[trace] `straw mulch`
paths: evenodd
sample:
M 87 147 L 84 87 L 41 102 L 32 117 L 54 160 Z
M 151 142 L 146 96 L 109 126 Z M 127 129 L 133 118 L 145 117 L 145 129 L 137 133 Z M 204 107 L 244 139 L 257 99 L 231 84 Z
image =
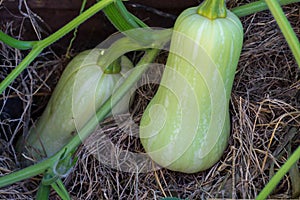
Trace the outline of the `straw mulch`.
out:
M 86 145 L 80 146 L 76 154 L 78 160 L 72 172 L 63 180 L 73 199 L 159 199 L 166 196 L 194 199 L 221 198 L 240 198 L 245 199 L 254 198 L 292 153 L 300 145 L 300 71 L 278 27 L 271 14 L 267 11 L 241 18 L 245 34 L 243 48 L 235 78 L 230 106 L 231 122 L 231 134 L 227 148 L 221 160 L 208 170 L 193 174 L 185 174 L 162 169 L 145 173 L 135 173 L 137 169 L 132 168 L 127 172 L 113 168 L 99 161 L 92 152 L 95 147 L 91 141 L 96 141 L 104 144 L 106 140 L 111 141 L 116 148 L 109 152 L 112 159 L 119 156 L 118 148 L 132 152 L 144 152 L 137 137 L 138 131 L 137 127 L 144 109 L 158 87 L 154 84 L 147 84 L 137 90 L 130 114 L 125 114 L 118 116 L 118 120 L 111 118 L 107 119 L 100 125 L 106 139 L 102 140 L 96 132 L 86 141 Z M 18 159 L 14 149 L 14 145 L 17 139 L 27 134 L 29 127 L 37 118 L 45 107 L 57 80 L 65 65 L 65 59 L 48 48 L 19 76 L 0 98 L 0 176 L 4 175 L 18 169 Z M 39 176 L 0 189 L 0 199 L 30 199 L 34 198 L 41 176 Z M 286 199 L 299 197 L 299 189 L 295 183 L 295 177 L 299 176 L 299 164 L 282 179 L 270 197 Z M 1 43 L 0 48 L 0 81 L 25 57 L 25 53 L 9 47 Z M 295 4 L 283 7 L 285 12 L 300 39 L 300 5 Z M 159 80 L 163 70 L 149 70 L 140 82 L 147 82 L 150 76 Z M 9 34 L 13 33 L 15 24 L 8 22 L 0 26 L 2 30 Z M 161 53 L 157 61 L 163 63 L 166 59 L 167 53 Z M 56 193 L 51 191 L 51 199 L 59 199 Z M 229 5 L 234 7 L 234 2 Z M 10 112 L 15 109 L 15 113 Z

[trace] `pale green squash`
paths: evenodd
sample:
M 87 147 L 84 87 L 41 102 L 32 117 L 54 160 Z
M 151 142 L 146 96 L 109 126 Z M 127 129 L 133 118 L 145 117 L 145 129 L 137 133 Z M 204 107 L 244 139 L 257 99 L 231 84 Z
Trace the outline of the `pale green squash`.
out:
M 145 150 L 156 163 L 171 170 L 189 173 L 193 173 L 207 169 L 216 163 L 222 155 L 227 145 L 230 132 L 229 103 L 234 77 L 242 46 L 243 38 L 243 29 L 240 20 L 232 13 L 228 9 L 226 18 L 218 18 L 212 20 L 202 16 L 197 13 L 198 7 L 186 9 L 176 21 L 171 42 L 170 52 L 160 86 L 156 94 L 147 107 L 142 117 L 140 125 L 140 136 L 142 144 Z
M 133 66 L 130 60 L 123 55 L 120 60 L 121 72 L 111 74 L 103 73 L 103 69 L 97 64 L 99 60 L 105 51 L 100 49 L 94 49 L 82 52 L 72 59 L 64 71 L 49 101 L 45 110 L 39 120 L 33 126 L 30 130 L 25 140 L 21 140 L 18 145 L 19 151 L 26 154 L 36 160 L 51 156 L 61 149 L 64 145 L 68 143 L 71 139 L 85 124 L 88 120 L 92 119 L 96 120 L 94 116 L 97 110 L 111 95 L 117 85 L 121 84 L 128 74 L 126 74 Z M 127 111 L 130 93 L 114 108 L 114 114 Z

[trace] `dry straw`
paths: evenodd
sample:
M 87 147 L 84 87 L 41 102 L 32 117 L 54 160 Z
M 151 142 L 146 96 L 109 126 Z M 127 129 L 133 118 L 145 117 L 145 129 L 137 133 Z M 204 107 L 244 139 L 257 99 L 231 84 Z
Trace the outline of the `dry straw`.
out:
M 273 18 L 268 11 L 241 18 L 245 32 L 244 44 L 234 84 L 230 108 L 232 128 L 228 147 L 221 160 L 209 170 L 190 175 L 169 171 L 165 169 L 147 173 L 131 173 L 119 171 L 104 165 L 98 161 L 86 146 L 81 146 L 76 153 L 79 159 L 72 173 L 63 180 L 73 199 L 157 199 L 167 196 L 194 199 L 238 198 L 245 199 L 254 199 L 270 178 L 287 159 L 287 157 L 300 145 L 300 72 L 290 51 Z M 61 72 L 63 63 L 54 52 L 48 49 L 20 76 L 1 98 L 0 145 L 0 176 L 10 173 L 18 168 L 17 159 L 13 146 L 15 139 L 28 131 L 28 126 L 45 105 L 50 94 L 50 88 L 53 89 L 58 76 Z M 104 121 L 101 126 L 107 136 L 117 147 L 135 152 L 144 152 L 137 137 L 133 137 L 139 131 L 125 121 L 128 117 L 124 115 L 119 118 L 125 122 L 121 124 L 110 118 Z M 0 199 L 33 199 L 41 177 L 35 177 L 0 189 Z M 157 86 L 152 84 L 138 89 L 131 109 L 134 122 L 139 123 L 142 113 L 150 99 L 155 93 Z M 0 75 L 2 80 L 7 74 L 24 56 L 20 51 L 1 45 L 0 56 L 2 61 Z M 270 197 L 275 199 L 280 198 L 285 199 L 292 198 L 299 190 L 293 181 L 293 177 L 299 176 L 299 169 L 297 174 L 287 174 L 279 184 Z M 298 5 L 284 6 L 285 13 L 300 38 L 300 9 Z M 15 97 L 22 100 L 19 104 L 23 110 L 21 117 L 5 116 L 5 111 L 9 101 L 13 101 Z M 147 73 L 141 81 L 145 81 L 151 77 L 155 76 L 159 79 L 161 71 L 152 70 Z M 11 34 L 15 24 L 9 22 L 0 28 Z M 162 52 L 157 61 L 164 63 L 167 54 Z M 100 139 L 94 133 L 88 140 Z M 39 24 L 33 23 L 35 30 L 39 31 Z M 56 193 L 51 193 L 51 199 L 57 199 Z M 36 21 L 33 15 L 29 15 L 33 22 Z

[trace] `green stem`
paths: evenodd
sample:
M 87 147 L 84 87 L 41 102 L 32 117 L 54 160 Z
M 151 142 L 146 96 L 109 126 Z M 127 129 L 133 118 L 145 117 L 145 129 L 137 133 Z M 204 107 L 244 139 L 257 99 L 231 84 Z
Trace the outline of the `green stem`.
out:
M 29 54 L 19 65 L 12 73 L 13 75 L 10 74 L 0 85 L 0 92 L 2 93 L 9 84 L 9 83 L 13 81 L 12 77 L 15 77 L 25 69 L 26 67 L 44 48 L 57 40 L 65 34 L 71 30 L 102 8 L 108 5 L 109 3 L 115 0 L 104 0 L 96 4 L 76 18 L 64 27 L 55 33 L 55 36 L 52 35 L 42 41 L 35 43 L 30 44 L 29 46 L 34 44 L 35 48 Z M 134 81 L 138 80 L 141 75 L 148 67 L 141 64 L 149 63 L 149 60 L 153 59 L 157 54 L 159 50 L 153 49 L 154 50 L 149 50 L 148 54 L 140 61 L 139 65 L 124 83 L 117 91 L 112 98 L 105 103 L 100 109 L 97 113 L 98 120 L 102 120 L 110 111 L 112 104 L 124 95 L 130 87 L 129 85 L 134 84 Z M 31 177 L 39 174 L 43 173 L 50 167 L 59 159 L 61 154 L 65 150 L 62 150 L 53 156 L 34 165 L 28 167 L 22 170 L 0 177 L 0 188 L 5 186 Z M 86 123 L 88 124 L 80 131 L 80 134 L 73 138 L 66 146 L 69 153 L 74 149 L 81 143 L 82 139 L 85 139 L 94 129 L 97 124 Z M 240 16 L 245 16 L 245 13 L 252 14 L 256 12 L 255 8 L 251 13 L 247 11 L 254 4 L 250 4 L 250 6 L 244 7 L 241 9 L 237 8 L 233 9 L 236 14 Z M 299 147 L 296 152 L 292 155 L 289 161 L 297 157 L 299 160 Z M 299 2 L 299 0 L 288 0 L 280 2 L 283 3 L 281 4 Z M 273 178 L 278 176 L 283 177 L 284 175 L 284 170 L 280 169 L 283 174 L 276 175 L 272 178 L 269 184 L 272 183 L 274 184 Z M 290 166 L 288 162 L 283 165 L 288 170 Z M 257 9 L 261 9 L 265 6 L 262 3 L 261 6 L 257 6 Z M 15 45 L 16 48 L 23 45 L 16 45 L 6 41 L 10 45 Z M 81 21 L 76 21 L 77 18 L 81 19 Z M 83 14 L 87 18 L 81 17 Z M 262 196 L 264 194 L 260 194 L 258 197 Z M 97 5 L 97 9 L 95 8 Z
M 126 8 L 121 0 L 116 0 L 115 3 L 115 5 L 121 16 L 124 21 L 125 19 L 130 26 L 131 27 L 140 28 L 140 26 L 136 21 L 136 19 L 132 17 L 132 16 Z M 144 27 L 148 27 L 146 24 Z
M 245 5 L 233 8 L 233 9 L 230 10 L 239 17 L 243 17 L 248 15 L 255 14 L 253 13 L 264 11 L 268 9 L 268 7 L 264 0 L 260 0 L 255 2 L 249 3 Z M 300 0 L 278 0 L 279 4 L 282 5 L 286 5 L 294 3 L 300 2 Z
M 55 36 L 49 36 L 47 40 L 45 39 L 41 45 L 41 41 L 37 42 L 34 41 L 32 42 L 21 41 L 14 39 L 0 31 L 1 40 L 7 44 L 13 47 L 21 49 L 28 49 L 34 47 L 32 46 L 37 46 L 35 52 L 29 53 L 19 65 L 18 67 L 9 74 L 7 78 L 0 83 L 0 93 L 2 93 L 6 88 L 34 59 L 38 55 L 37 52 L 41 52 L 49 43 L 49 45 L 57 40 L 64 35 L 63 31 L 67 31 L 69 28 L 73 28 L 73 29 L 82 22 L 83 22 L 85 17 L 90 17 L 93 14 L 87 12 L 91 12 L 95 13 L 103 7 L 110 7 L 109 2 L 111 2 L 114 0 L 107 0 L 108 2 L 104 0 L 96 4 L 76 18 L 71 22 L 75 23 L 77 18 L 81 18 L 80 23 L 70 24 L 68 24 L 57 32 Z M 237 16 L 242 17 L 260 11 L 266 10 L 268 5 L 262 0 L 257 2 L 252 3 L 232 9 L 232 10 Z M 300 0 L 284 0 L 280 1 L 280 5 L 286 5 L 292 3 L 300 2 Z M 95 10 L 90 10 L 96 6 L 100 6 Z M 105 2 L 104 6 L 99 4 Z M 114 20 L 114 22 L 118 22 L 118 20 Z M 120 27 L 123 23 L 119 23 Z M 80 16 L 85 15 L 84 18 Z M 70 26 L 67 29 L 66 26 Z M 111 20 L 113 17 L 111 15 Z M 122 29 L 127 29 L 123 27 Z M 110 12 L 113 13 L 115 12 Z
M 267 198 L 267 197 L 273 190 L 279 182 L 283 177 L 289 170 L 300 158 L 300 148 L 299 146 L 296 150 L 290 157 L 277 172 L 271 179 L 269 182 L 263 189 L 259 194 L 256 199 L 257 200 L 262 200 Z
M 271 12 L 275 19 L 287 42 L 295 58 L 299 68 L 300 68 L 300 44 L 298 39 L 290 24 L 283 11 L 279 3 L 275 0 L 265 0 L 266 3 Z
M 66 52 L 66 58 L 70 59 L 71 55 L 70 57 L 70 53 L 73 43 L 75 40 L 77 36 L 78 29 L 78 25 L 73 32 L 73 36 L 71 40 L 70 41 L 69 45 Z M 83 0 L 82 3 L 79 13 L 79 15 L 81 15 L 86 5 L 87 0 Z
M 127 52 L 141 50 L 145 49 L 161 47 L 161 44 L 163 44 L 167 43 L 170 39 L 172 32 L 173 31 L 169 29 L 165 29 L 163 30 L 151 30 L 152 36 L 152 38 L 156 40 L 154 42 L 147 45 L 130 37 L 124 37 L 119 39 L 110 46 L 105 52 L 103 56 L 98 60 L 97 64 L 102 68 L 105 73 L 108 71 L 108 73 L 113 66 L 111 66 L 111 65 L 115 58 L 119 58 Z M 134 32 L 136 34 L 143 34 L 144 29 L 138 28 L 140 29 L 136 29 L 123 32 L 126 35 L 130 35 Z
M 130 13 L 126 8 L 121 0 L 116 0 L 116 2 L 115 4 L 120 13 L 123 18 L 124 19 L 133 27 L 149 28 L 148 25 L 147 25 L 142 21 L 138 18 Z
M 38 191 L 36 196 L 36 200 L 42 200 L 49 199 L 50 189 L 51 191 L 51 186 L 49 185 L 44 185 L 41 183 L 40 183 Z
M 124 5 L 121 0 L 116 0 L 115 2 L 109 5 L 103 9 L 103 10 L 107 17 L 114 26 L 121 32 L 136 28 L 147 28 L 148 26 L 139 19 L 133 15 L 129 12 L 128 11 Z
M 0 93 L 1 93 L 7 88 L 9 84 L 13 82 L 18 75 L 36 58 L 41 52 L 43 49 L 44 48 L 34 47 L 30 52 L 19 64 L 12 72 L 8 75 L 7 76 L 0 84 Z
M 38 163 L 21 170 L 12 173 L 4 176 L 0 178 L 0 188 L 22 180 L 44 173 L 48 168 L 52 168 L 55 162 L 61 158 L 61 155 L 66 154 L 73 153 L 77 146 L 81 144 L 82 140 L 86 139 L 94 130 L 98 123 L 94 120 L 90 120 L 70 142 L 62 149 L 57 153 L 51 157 L 44 160 Z M 158 49 L 153 49 L 147 51 L 146 55 L 142 58 L 138 64 L 132 72 L 124 82 L 116 91 L 101 107 L 97 112 L 96 116 L 99 121 L 103 120 L 111 110 L 113 106 L 117 104 L 117 103 L 140 78 L 142 75 L 149 67 L 148 63 L 151 63 L 157 55 L 159 51 Z
M 115 3 L 111 4 L 105 8 L 103 10 L 110 21 L 118 30 L 118 31 L 123 32 L 127 36 L 137 41 L 142 44 L 147 45 L 151 44 L 156 42 L 155 31 L 147 26 L 147 25 L 135 16 L 128 12 L 121 0 L 116 0 Z M 140 29 L 139 31 L 135 31 L 127 32 L 127 31 L 132 29 Z M 162 34 L 161 38 L 165 37 Z
M 148 50 L 144 57 L 143 57 L 137 65 L 132 72 L 124 82 L 114 93 L 101 107 L 97 112 L 96 114 L 97 120 L 89 120 L 85 126 L 79 132 L 65 147 L 66 149 L 67 147 L 66 153 L 70 153 L 73 150 L 77 148 L 77 146 L 81 144 L 83 140 L 84 140 L 94 131 L 96 126 L 98 125 L 98 121 L 102 121 L 107 115 L 111 110 L 121 99 L 129 90 L 141 77 L 143 73 L 147 70 L 149 66 L 148 64 L 152 62 L 157 55 L 159 51 L 159 49 L 151 49 L 153 50 Z
M 233 8 L 231 11 L 237 15 L 238 17 L 242 17 L 253 14 L 257 12 L 263 11 L 268 9 L 267 5 L 264 0 L 260 0 L 255 2 L 249 3 L 245 5 Z M 10 46 L 21 50 L 31 49 L 38 41 L 23 41 L 17 40 L 0 31 L 0 41 L 1 41 Z M 122 30 L 127 30 L 131 29 L 131 26 L 126 26 L 127 23 L 124 23 L 124 19 L 123 18 L 120 22 L 120 17 L 113 16 L 113 13 L 118 14 L 117 10 L 115 10 L 113 5 L 109 5 L 105 7 L 105 12 L 110 20 L 115 26 L 119 31 Z M 300 2 L 300 0 L 279 0 L 277 1 L 281 4 L 279 5 L 286 5 Z M 131 14 L 131 15 L 139 25 L 141 27 L 145 27 L 145 24 L 140 20 L 138 18 Z M 119 15 L 117 16 L 121 16 L 123 15 Z M 108 14 L 110 13 L 111 15 Z
M 60 154 L 59 153 L 51 157 L 36 164 L 30 166 L 26 168 L 1 177 L 0 178 L 0 188 L 11 184 L 19 181 L 24 180 L 43 173 L 51 166 L 52 166 L 55 161 L 60 158 Z
M 99 59 L 97 64 L 100 66 L 104 66 L 104 67 L 109 65 L 113 62 L 115 58 L 119 58 L 120 57 L 125 53 L 132 51 L 141 50 L 141 49 L 150 48 L 150 46 L 143 46 L 140 44 L 132 40 L 132 39 L 128 37 L 124 37 L 119 39 L 110 46 L 105 52 L 103 56 Z M 130 31 L 125 31 L 128 32 L 139 32 L 140 29 L 136 30 Z M 166 42 L 168 41 L 167 39 Z
M 38 55 L 42 50 L 62 37 L 68 33 L 86 20 L 111 3 L 115 1 L 113 0 L 104 0 L 102 1 L 97 3 L 75 18 L 63 27 L 48 37 L 40 41 L 36 42 L 33 49 L 32 50 L 14 70 L 1 82 L 0 87 L 0 93 L 2 93 L 13 80 L 32 62 Z
M 57 193 L 61 198 L 63 200 L 71 200 L 71 198 L 61 179 L 58 179 L 57 181 L 50 185 L 52 186 L 52 187 Z
M 226 9 L 225 0 L 206 0 L 199 6 L 198 10 L 198 14 L 208 18 L 212 20 L 219 18 L 224 18 L 227 16 Z
M 0 177 L 0 188 L 18 181 L 20 181 L 31 177 L 45 172 L 49 167 L 53 167 L 54 163 L 61 158 L 62 155 L 67 155 L 75 150 L 77 146 L 81 144 L 82 140 L 86 139 L 95 129 L 98 124 L 97 119 L 98 121 L 102 121 L 107 115 L 111 110 L 111 109 L 128 91 L 137 81 L 148 67 L 147 63 L 151 63 L 159 52 L 160 47 L 162 47 L 164 43 L 159 44 L 161 45 L 153 46 L 159 49 L 148 50 L 148 53 L 142 58 L 133 71 L 124 82 L 108 100 L 104 103 L 96 114 L 97 120 L 92 120 L 89 120 L 85 126 L 79 132 L 66 146 L 53 156 L 36 164 L 29 167 L 16 172 L 14 172 L 3 177 Z M 109 63 L 122 55 L 131 51 L 137 50 L 143 47 L 137 43 L 133 42 L 130 38 L 125 37 L 116 41 L 107 51 L 105 61 L 107 58 Z
M 75 18 L 63 27 L 56 32 L 52 34 L 48 37 L 41 41 L 39 44 L 40 45 L 44 47 L 48 46 L 56 41 L 74 29 L 80 24 L 82 23 L 95 14 L 100 10 L 104 8 L 116 0 L 104 0 L 97 3 L 88 9 L 80 15 Z
M 105 70 L 104 68 L 104 73 L 107 74 L 115 74 L 120 73 L 121 69 L 122 69 L 121 64 L 121 59 L 119 56 L 119 58 L 115 60 L 107 67 L 104 66 Z
M 21 50 L 25 50 L 33 48 L 33 46 L 38 42 L 36 41 L 21 41 L 16 39 L 12 37 L 11 37 L 0 30 L 0 41 L 1 41 L 10 46 Z

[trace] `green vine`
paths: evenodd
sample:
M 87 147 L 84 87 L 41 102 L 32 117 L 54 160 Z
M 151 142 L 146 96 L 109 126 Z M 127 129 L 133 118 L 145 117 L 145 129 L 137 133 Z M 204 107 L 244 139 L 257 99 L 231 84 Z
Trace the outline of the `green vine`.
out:
M 78 25 L 73 32 L 73 36 L 71 40 L 70 41 L 69 45 L 66 51 L 66 58 L 70 59 L 71 58 L 70 54 L 73 43 L 75 40 L 77 35 L 78 29 Z M 83 11 L 86 5 L 87 1 L 88 0 L 83 0 L 82 3 L 79 13 L 79 15 L 82 14 Z
M 91 7 L 67 24 L 62 28 L 48 37 L 43 40 L 39 41 L 20 41 L 13 38 L 0 31 L 0 41 L 2 41 L 6 44 L 13 47 L 20 49 L 28 49 L 32 48 L 32 50 L 12 72 L 0 83 L 0 93 L 2 93 L 15 78 L 43 51 L 44 47 L 45 48 L 59 39 L 82 23 L 90 17 L 97 13 L 100 9 L 107 8 L 106 13 L 115 26 L 121 31 L 124 30 L 128 30 L 130 27 L 127 22 L 127 20 L 123 18 L 119 15 L 117 15 L 121 4 L 119 3 L 114 5 L 119 7 L 114 7 L 111 3 L 115 2 L 115 0 L 102 0 Z M 262 0 L 256 2 L 245 5 L 231 9 L 238 17 L 241 17 L 265 10 L 268 8 L 266 3 Z M 293 3 L 300 2 L 300 0 L 279 0 L 280 5 L 285 5 Z M 138 20 L 138 25 L 145 24 L 139 20 Z M 121 7 L 122 12 L 126 12 L 123 6 Z M 136 21 L 138 19 L 130 14 Z M 156 39 L 157 38 L 153 38 L 152 41 Z M 126 26 L 122 27 L 125 24 L 127 24 Z
M 0 92 L 2 93 L 17 76 L 47 47 L 77 27 L 89 18 L 98 12 L 103 9 L 109 19 L 119 31 L 125 31 L 136 28 L 147 28 L 140 31 L 131 31 L 127 32 L 127 36 L 119 40 L 109 48 L 105 58 L 106 62 L 111 62 L 125 53 L 136 50 L 144 49 L 146 53 L 126 80 L 108 100 L 101 107 L 96 113 L 97 120 L 91 120 L 84 127 L 65 147 L 53 156 L 26 168 L 1 177 L 0 178 L 0 188 L 39 174 L 45 174 L 37 194 L 37 199 L 43 199 L 48 198 L 51 186 L 64 199 L 70 199 L 70 198 L 60 178 L 62 177 L 53 175 L 53 167 L 58 163 L 70 162 L 73 151 L 80 145 L 82 140 L 88 137 L 93 131 L 97 125 L 97 121 L 103 121 L 106 116 L 128 90 L 137 82 L 148 67 L 147 64 L 152 62 L 159 52 L 160 47 L 170 39 L 170 31 L 155 31 L 149 28 L 143 22 L 127 11 L 121 0 L 101 0 L 75 18 L 59 30 L 48 37 L 40 41 L 23 41 L 17 40 L 0 31 L 0 41 L 12 47 L 22 50 L 31 49 L 30 53 L 21 62 L 0 84 Z M 231 9 L 240 18 L 241 17 L 265 10 L 269 8 L 277 22 L 291 49 L 300 68 L 300 48 L 299 41 L 284 14 L 280 6 L 298 2 L 300 2 L 300 0 L 262 0 Z M 265 199 L 272 191 L 283 176 L 287 173 L 290 168 L 300 157 L 300 148 L 299 146 L 283 166 L 273 177 L 256 198 L 258 199 Z M 126 46 L 130 42 L 130 49 Z M 137 43 L 132 42 L 133 38 Z
M 33 47 L 31 51 L 14 70 L 0 83 L 0 93 L 4 93 L 3 92 L 8 86 L 26 67 L 43 51 L 43 49 L 50 45 L 71 31 L 79 25 L 95 14 L 100 10 L 102 9 L 111 3 L 115 1 L 113 0 L 104 0 L 97 3 L 75 18 L 59 30 L 48 37 L 40 41 L 36 42 L 29 43 Z M 6 41 L 8 37 L 1 37 L 0 39 L 7 44 L 12 44 L 16 47 L 16 44 L 11 42 L 11 40 Z
M 10 35 L 5 34 L 4 32 L 0 31 L 0 41 L 2 41 L 9 46 L 22 50 L 32 49 L 35 45 L 36 45 L 37 41 L 21 41 L 9 36 Z
M 95 128 L 98 124 L 95 120 L 90 120 L 78 134 L 61 150 L 53 156 L 46 159 L 38 163 L 23 169 L 4 176 L 0 178 L 0 188 L 11 184 L 46 172 L 46 170 L 51 169 L 65 154 L 69 154 L 73 152 L 81 142 L 84 139 L 91 133 L 93 132 Z M 96 115 L 98 121 L 102 121 L 105 117 L 111 111 L 112 107 L 118 103 L 118 102 L 127 92 L 140 78 L 145 71 L 146 71 L 148 67 L 148 63 L 151 63 L 157 55 L 160 49 L 153 49 L 151 50 L 147 50 L 145 55 L 137 65 L 133 71 L 125 81 L 116 91 L 101 107 L 97 112 Z M 123 53 L 129 52 L 127 50 Z

